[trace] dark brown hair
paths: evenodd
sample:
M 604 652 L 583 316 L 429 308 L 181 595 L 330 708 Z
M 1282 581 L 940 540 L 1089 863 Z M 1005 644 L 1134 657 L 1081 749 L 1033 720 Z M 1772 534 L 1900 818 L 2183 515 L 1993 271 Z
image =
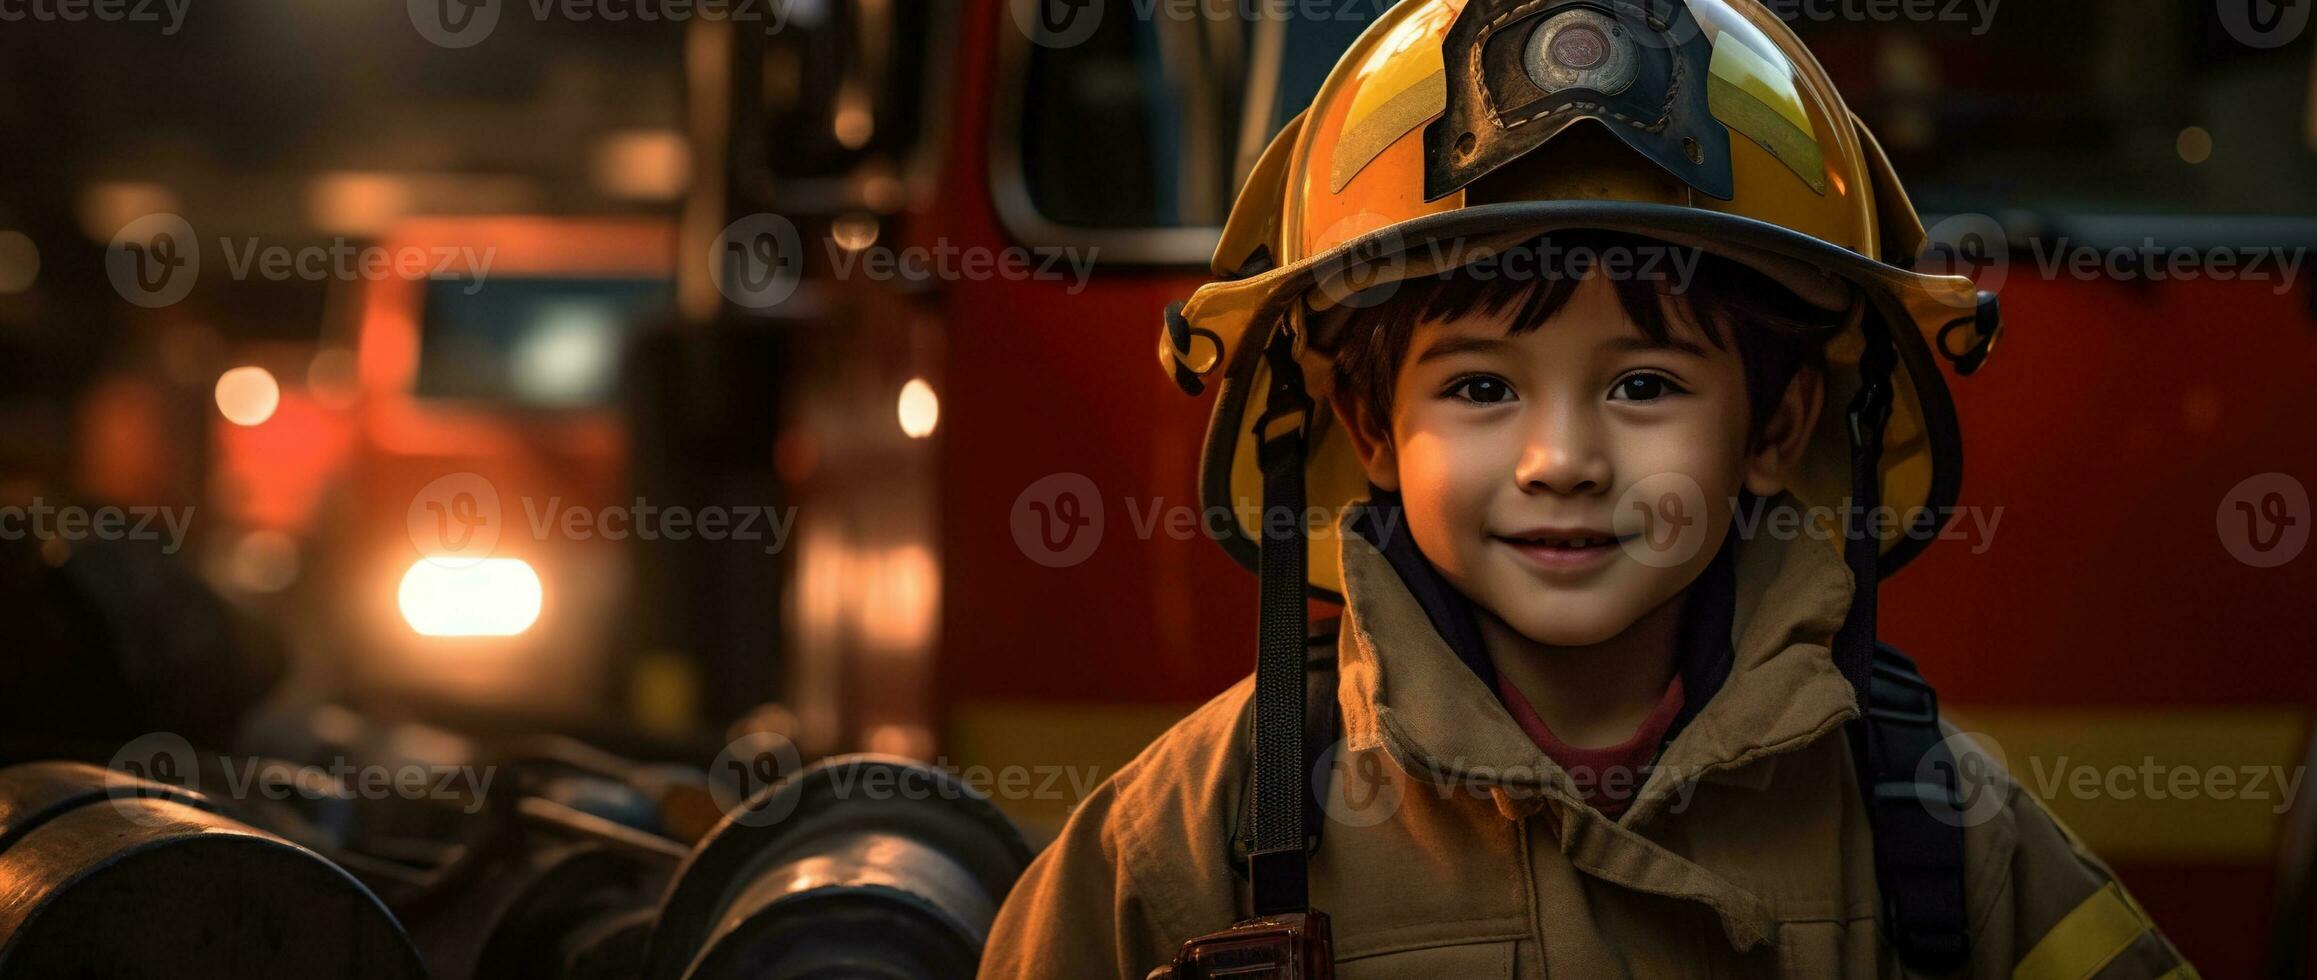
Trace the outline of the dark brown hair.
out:
M 1808 304 L 1772 279 L 1733 260 L 1640 236 L 1603 232 L 1576 232 L 1536 238 L 1496 254 L 1487 263 L 1500 273 L 1482 276 L 1465 266 L 1376 288 L 1390 291 L 1371 308 L 1351 312 L 1350 328 L 1334 342 L 1334 383 L 1338 391 L 1359 395 L 1374 418 L 1388 429 L 1394 388 L 1417 325 L 1482 313 L 1498 317 L 1510 310 L 1510 335 L 1536 330 L 1557 313 L 1584 279 L 1596 274 L 1608 276 L 1622 308 L 1647 338 L 1662 343 L 1670 339 L 1669 305 L 1679 304 L 1718 349 L 1730 349 L 1733 339 L 1744 371 L 1751 426 L 1757 437 L 1798 369 L 1822 363 L 1822 339 L 1843 317 Z M 1619 256 L 1658 256 L 1637 269 L 1611 268 Z M 1517 276 L 1509 257 L 1530 258 Z M 1677 272 L 1695 270 L 1685 281 Z

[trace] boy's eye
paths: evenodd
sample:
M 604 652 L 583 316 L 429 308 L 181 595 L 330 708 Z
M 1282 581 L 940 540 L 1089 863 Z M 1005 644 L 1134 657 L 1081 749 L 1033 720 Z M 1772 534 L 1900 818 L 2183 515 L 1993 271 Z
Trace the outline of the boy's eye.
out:
M 1493 404 L 1512 400 L 1513 394 L 1508 384 L 1501 379 L 1489 376 L 1474 376 L 1461 379 L 1451 383 L 1445 394 L 1478 404 Z
M 1613 385 L 1610 394 L 1612 400 L 1650 401 L 1666 395 L 1682 393 L 1686 391 L 1665 376 L 1641 372 L 1621 379 Z

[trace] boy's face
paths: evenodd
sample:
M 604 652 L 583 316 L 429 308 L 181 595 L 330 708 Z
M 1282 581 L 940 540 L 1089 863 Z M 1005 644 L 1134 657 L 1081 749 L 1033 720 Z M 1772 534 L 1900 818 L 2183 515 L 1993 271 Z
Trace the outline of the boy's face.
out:
M 1742 363 L 1737 352 L 1714 344 L 1679 303 L 1669 313 L 1669 344 L 1652 342 L 1627 316 L 1607 280 L 1596 277 L 1582 283 L 1557 313 L 1538 329 L 1512 334 L 1506 317 L 1483 314 L 1417 326 L 1395 384 L 1387 440 L 1371 419 L 1348 425 L 1373 483 L 1402 494 L 1409 529 L 1426 557 L 1460 590 L 1532 641 L 1556 647 L 1607 641 L 1687 587 L 1711 560 L 1731 521 L 1733 500 L 1742 486 L 1764 496 L 1779 492 L 1786 463 L 1799 453 L 1816 414 L 1815 375 L 1798 376 L 1754 447 Z M 1336 403 L 1348 422 L 1364 410 L 1347 396 Z

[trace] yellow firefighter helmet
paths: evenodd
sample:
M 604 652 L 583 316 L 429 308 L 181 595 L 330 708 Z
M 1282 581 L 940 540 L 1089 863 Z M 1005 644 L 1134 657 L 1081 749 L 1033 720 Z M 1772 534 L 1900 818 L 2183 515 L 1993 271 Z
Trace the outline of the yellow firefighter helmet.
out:
M 1345 52 L 1307 109 L 1274 138 L 1245 181 L 1211 264 L 1217 280 L 1168 310 L 1159 348 L 1163 368 L 1191 393 L 1223 374 L 1200 476 L 1202 501 L 1227 549 L 1253 567 L 1262 487 L 1254 420 L 1269 418 L 1267 347 L 1283 336 L 1324 405 L 1332 332 L 1387 286 L 1560 229 L 1629 232 L 1731 258 L 1783 283 L 1807 302 L 1848 315 L 1826 345 L 1830 407 L 1852 404 L 1868 339 L 1888 336 L 1893 354 L 1879 467 L 1881 504 L 1911 519 L 1885 529 L 1878 564 L 1885 575 L 1925 545 L 1959 490 L 1961 444 L 1935 350 L 1961 375 L 1977 369 L 2000 326 L 1994 300 L 1963 277 L 1910 271 L 1926 242 L 1923 226 L 1880 148 L 1791 30 L 1752 0 L 1404 0 L 1381 17 Z M 1305 475 L 1309 504 L 1332 511 L 1366 494 L 1365 476 L 1332 412 L 1308 412 Z M 1830 409 L 1793 486 L 1805 505 L 1843 507 L 1853 482 L 1844 413 Z M 1311 590 L 1327 598 L 1341 593 L 1333 541 L 1314 534 L 1305 568 Z

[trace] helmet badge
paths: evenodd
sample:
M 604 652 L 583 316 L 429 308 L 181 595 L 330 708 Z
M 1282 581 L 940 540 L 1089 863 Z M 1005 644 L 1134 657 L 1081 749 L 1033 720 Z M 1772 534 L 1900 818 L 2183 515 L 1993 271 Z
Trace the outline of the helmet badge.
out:
M 1524 67 L 1531 80 L 1547 94 L 1574 88 L 1589 89 L 1608 97 L 1620 94 L 1633 85 L 1641 69 L 1636 45 L 1625 25 L 1595 10 L 1572 7 L 1550 17 L 1531 36 L 1524 55 Z

